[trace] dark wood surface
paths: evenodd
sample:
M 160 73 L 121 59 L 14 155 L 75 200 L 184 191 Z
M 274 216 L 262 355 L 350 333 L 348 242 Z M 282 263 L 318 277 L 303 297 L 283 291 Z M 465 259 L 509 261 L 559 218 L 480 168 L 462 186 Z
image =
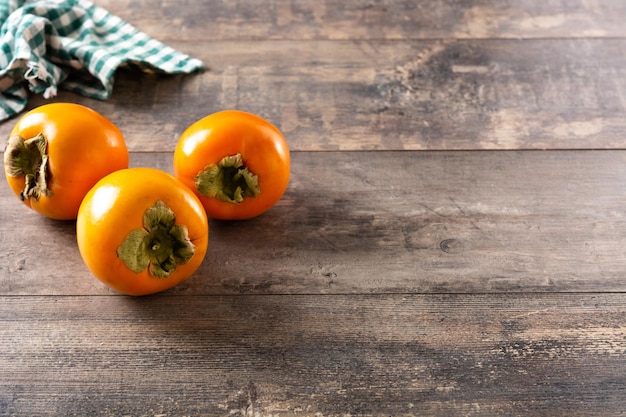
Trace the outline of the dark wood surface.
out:
M 111 118 L 126 135 L 133 166 L 152 166 L 171 172 L 172 150 L 185 127 L 203 116 L 229 107 L 247 110 L 268 118 L 284 132 L 292 152 L 291 182 L 283 199 L 267 214 L 245 222 L 210 222 L 209 254 L 196 274 L 182 285 L 156 296 L 133 298 L 112 292 L 89 274 L 76 248 L 74 223 L 49 221 L 23 207 L 3 181 L 0 185 L 0 415 L 109 416 L 624 416 L 626 412 L 626 57 L 626 3 L 618 0 L 597 2 L 385 1 L 184 1 L 180 2 L 100 0 L 99 4 L 149 34 L 206 62 L 207 71 L 189 76 L 142 75 L 125 69 L 118 72 L 113 98 L 100 102 L 61 91 L 56 100 L 84 103 Z M 0 136 L 7 137 L 15 119 L 0 124 Z M 29 108 L 47 102 L 33 96 Z

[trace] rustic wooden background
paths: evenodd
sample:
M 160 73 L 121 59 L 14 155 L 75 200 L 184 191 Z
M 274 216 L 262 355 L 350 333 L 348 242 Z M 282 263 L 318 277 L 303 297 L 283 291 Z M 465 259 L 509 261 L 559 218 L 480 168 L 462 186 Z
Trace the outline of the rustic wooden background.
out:
M 626 24 L 626 3 L 620 0 L 517 2 L 445 0 L 196 1 L 98 0 L 94 1 L 150 35 L 205 62 L 208 70 L 191 76 L 141 75 L 128 69 L 118 72 L 113 98 L 100 102 L 63 92 L 54 100 L 84 103 L 112 119 L 126 135 L 133 166 L 152 166 L 171 172 L 172 150 L 185 127 L 203 116 L 229 107 L 249 111 L 269 119 L 285 133 L 292 152 L 292 179 L 286 195 L 269 213 L 247 222 L 211 222 L 209 252 L 201 269 L 186 283 L 156 296 L 135 298 L 117 295 L 92 278 L 77 253 L 74 223 L 49 221 L 23 208 L 3 181 L 0 188 L 0 415 L 213 416 L 412 416 L 626 416 Z M 0 124 L 0 136 L 7 138 L 15 120 Z M 44 104 L 43 98 L 33 97 L 28 107 Z

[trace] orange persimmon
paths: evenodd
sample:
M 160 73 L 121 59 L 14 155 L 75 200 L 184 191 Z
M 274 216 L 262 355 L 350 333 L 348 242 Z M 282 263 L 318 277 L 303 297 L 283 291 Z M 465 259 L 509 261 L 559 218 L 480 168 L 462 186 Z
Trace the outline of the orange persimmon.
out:
M 128 167 L 129 159 L 128 151 L 122 133 L 113 122 L 90 108 L 72 103 L 53 103 L 40 106 L 28 112 L 18 120 L 10 135 L 4 155 L 5 174 L 10 187 L 26 206 L 45 216 L 55 219 L 75 219 L 82 200 L 91 187 L 100 179 L 111 172 Z
M 203 205 L 209 217 L 226 220 L 240 220 L 255 217 L 269 210 L 283 195 L 288 185 L 290 173 L 290 153 L 285 139 L 280 130 L 268 121 L 254 114 L 236 110 L 224 110 L 210 115 L 194 123 L 185 130 L 179 140 L 174 153 L 174 175 L 196 193 Z
M 190 277 L 202 263 L 207 250 L 209 233 L 207 216 L 202 205 L 194 193 L 178 180 L 166 172 L 151 168 L 130 168 L 117 171 L 101 179 L 86 195 L 79 209 L 77 221 L 77 240 L 80 253 L 85 263 L 94 276 L 113 289 L 128 295 L 146 295 L 169 289 Z

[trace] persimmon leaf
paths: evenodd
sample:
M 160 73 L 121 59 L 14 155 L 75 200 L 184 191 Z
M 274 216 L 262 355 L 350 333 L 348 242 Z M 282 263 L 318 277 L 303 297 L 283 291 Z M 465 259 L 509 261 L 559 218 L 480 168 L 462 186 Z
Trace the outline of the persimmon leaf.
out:
M 150 262 L 150 258 L 145 248 L 145 242 L 148 232 L 142 228 L 138 228 L 131 231 L 126 237 L 124 241 L 116 251 L 118 257 L 123 261 L 125 265 L 135 273 L 139 273 L 145 270 L 148 266 Z

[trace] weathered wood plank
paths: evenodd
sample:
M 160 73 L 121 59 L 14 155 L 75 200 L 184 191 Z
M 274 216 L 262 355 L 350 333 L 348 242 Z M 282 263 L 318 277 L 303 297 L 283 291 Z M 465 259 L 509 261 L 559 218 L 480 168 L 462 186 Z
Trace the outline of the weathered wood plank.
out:
M 209 114 L 227 108 L 237 108 L 259 114 L 281 127 L 292 150 L 515 149 L 625 148 L 626 68 L 626 40 L 537 40 L 531 41 L 483 40 L 479 41 L 371 42 L 228 42 L 179 44 L 183 49 L 203 59 L 211 69 L 201 74 L 169 77 L 120 72 L 115 87 L 114 97 L 104 103 L 62 92 L 56 100 L 81 102 L 103 113 L 121 127 L 132 151 L 172 151 L 180 135 L 188 125 Z M 0 125 L 0 137 L 7 137 L 14 120 Z M 30 102 L 31 107 L 46 103 L 40 96 Z
M 495 295 L 280 296 L 166 297 L 0 297 L 0 413 L 7 415 L 249 415 L 433 415 L 499 416 L 503 415 L 608 416 L 623 415 L 626 399 L 623 394 L 626 383 L 626 298 L 625 294 L 577 295 Z
M 209 253 L 202 267 L 189 281 L 164 294 L 140 299 L 116 295 L 90 276 L 77 253 L 73 223 L 48 221 L 23 207 L 0 180 L 0 415 L 113 415 L 334 416 L 357 415 L 501 416 L 505 415 L 624 416 L 626 379 L 626 252 L 622 250 L 626 235 L 626 146 L 624 112 L 626 108 L 626 3 L 621 0 L 518 2 L 436 0 L 425 2 L 406 0 L 236 1 L 95 0 L 140 29 L 208 63 L 208 71 L 190 76 L 141 75 L 125 70 L 118 72 L 113 97 L 103 103 L 63 92 L 55 99 L 85 103 L 111 118 L 126 133 L 133 165 L 171 169 L 171 152 L 184 127 L 208 113 L 234 107 L 263 115 L 283 129 L 293 153 L 292 183 L 276 208 L 252 221 L 230 223 L 211 221 Z M 483 152 L 493 150 L 552 149 L 549 152 Z M 14 121 L 0 124 L 0 137 L 7 137 Z M 30 108 L 46 102 L 40 97 L 32 97 Z
M 188 294 L 284 293 L 412 293 L 453 292 L 457 293 L 529 291 L 626 291 L 626 253 L 622 248 L 626 235 L 626 151 L 486 152 L 299 152 L 293 154 L 292 180 L 284 198 L 264 216 L 244 222 L 211 222 L 209 252 L 203 265 L 194 277 L 173 291 Z M 104 287 L 89 275 L 76 248 L 73 223 L 50 222 L 22 207 L 4 182 L 0 185 L 0 235 L 0 294 L 108 294 Z M 170 170 L 172 154 L 133 153 L 132 164 Z
M 252 0 L 229 2 L 205 0 L 180 1 L 146 0 L 99 0 L 95 2 L 110 10 L 142 30 L 161 39 L 188 40 L 329 39 L 401 39 L 464 38 L 532 38 L 561 37 L 624 37 L 626 32 L 622 17 L 626 15 L 626 6 L 621 0 L 605 0 L 598 2 L 579 0 L 537 2 L 533 1 L 495 2 L 486 0 L 472 1 L 439 0 L 425 1 L 404 0 L 350 1 L 335 0 L 305 1 L 280 0 L 264 1 Z

